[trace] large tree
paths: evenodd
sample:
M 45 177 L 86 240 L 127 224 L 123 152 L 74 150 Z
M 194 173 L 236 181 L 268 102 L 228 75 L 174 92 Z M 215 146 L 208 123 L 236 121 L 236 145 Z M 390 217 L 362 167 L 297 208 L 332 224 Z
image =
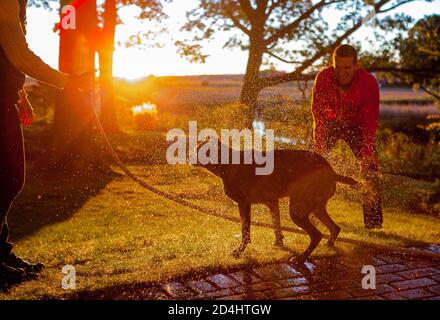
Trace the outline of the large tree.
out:
M 96 127 L 91 101 L 87 101 L 90 97 L 82 99 L 79 94 L 65 90 L 57 96 L 53 125 L 53 149 L 51 153 L 54 166 L 61 170 L 67 170 L 80 173 L 93 171 L 99 169 L 105 169 L 109 166 L 102 157 L 102 150 L 97 148 L 99 139 Z M 95 56 L 96 48 L 93 36 L 97 27 L 96 0 L 79 1 L 61 0 L 61 8 L 67 5 L 75 5 L 75 15 L 71 16 L 75 23 L 74 28 L 66 27 L 59 25 L 60 38 L 59 69 L 67 74 L 81 74 L 95 69 Z
M 373 19 L 379 22 L 383 14 L 391 12 L 398 7 L 415 0 L 319 0 L 315 1 L 283 0 L 200 0 L 200 5 L 187 13 L 187 23 L 182 27 L 184 31 L 190 32 L 188 38 L 176 42 L 181 55 L 188 57 L 192 62 L 204 62 L 208 56 L 202 53 L 204 42 L 213 38 L 216 33 L 226 32 L 230 35 L 224 47 L 241 49 L 247 51 L 248 56 L 244 79 L 240 97 L 240 102 L 255 109 L 259 92 L 264 88 L 303 78 L 307 73 L 324 60 L 339 45 L 348 39 L 369 20 Z M 265 60 L 279 61 L 292 64 L 293 70 L 287 73 L 266 76 L 261 74 L 262 65 Z M 337 10 L 343 15 L 336 27 L 331 30 L 321 13 L 328 9 Z M 387 20 L 404 23 L 407 19 L 402 15 L 383 17 Z

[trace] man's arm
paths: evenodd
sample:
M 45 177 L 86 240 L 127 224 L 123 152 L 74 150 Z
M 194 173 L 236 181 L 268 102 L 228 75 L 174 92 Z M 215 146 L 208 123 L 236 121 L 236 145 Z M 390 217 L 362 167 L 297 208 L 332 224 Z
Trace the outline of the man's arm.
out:
M 67 81 L 67 75 L 52 68 L 45 63 L 29 49 L 21 24 L 19 14 L 19 5 L 17 0 L 0 0 L 0 45 L 11 64 L 26 75 L 59 88 L 64 88 Z
M 315 152 L 321 153 L 324 151 L 325 143 L 325 133 L 326 129 L 325 125 L 326 123 L 324 115 L 325 106 L 324 91 L 325 90 L 323 84 L 322 73 L 318 73 L 315 79 L 312 91 L 312 104 L 313 126 L 313 137 L 314 143 L 313 147 Z
M 367 96 L 367 100 L 364 106 L 362 116 L 362 125 L 363 145 L 361 151 L 364 158 L 369 159 L 375 156 L 374 151 L 376 136 L 376 132 L 378 127 L 379 121 L 379 110 L 380 98 L 379 87 L 377 81 L 372 77 L 369 81 L 367 87 L 368 92 Z

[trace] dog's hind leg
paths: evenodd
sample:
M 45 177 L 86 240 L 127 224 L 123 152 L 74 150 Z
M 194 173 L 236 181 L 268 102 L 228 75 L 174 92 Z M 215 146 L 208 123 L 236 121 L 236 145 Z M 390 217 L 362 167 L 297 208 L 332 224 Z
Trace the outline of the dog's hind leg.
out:
M 242 241 L 238 249 L 234 250 L 232 254 L 237 258 L 241 255 L 242 252 L 246 249 L 247 245 L 251 242 L 250 235 L 250 221 L 251 205 L 246 203 L 239 203 L 239 210 L 242 223 Z
M 341 230 L 339 226 L 334 222 L 328 214 L 325 204 L 321 206 L 314 212 L 314 213 L 317 218 L 327 227 L 331 234 L 331 238 L 328 240 L 327 244 L 328 246 L 333 247 L 336 240 Z
M 309 217 L 312 210 L 306 206 L 297 205 L 291 198 L 289 207 L 290 211 L 290 215 L 293 222 L 305 231 L 306 231 L 309 236 L 311 241 L 307 249 L 303 253 L 298 256 L 291 259 L 292 262 L 299 263 L 304 263 L 317 246 L 322 239 L 322 235 L 320 231 L 310 222 Z
M 284 238 L 282 234 L 281 227 L 280 216 L 279 203 L 278 199 L 274 201 L 266 204 L 269 208 L 271 213 L 273 225 L 275 233 L 276 240 L 275 241 L 275 245 L 278 246 L 282 247 L 283 245 L 283 238 Z

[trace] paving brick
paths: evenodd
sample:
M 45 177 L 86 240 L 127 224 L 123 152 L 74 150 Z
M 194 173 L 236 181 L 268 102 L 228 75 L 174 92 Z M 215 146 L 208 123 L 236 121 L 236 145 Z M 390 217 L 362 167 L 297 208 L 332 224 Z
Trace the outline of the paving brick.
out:
M 386 294 L 383 295 L 385 298 L 394 300 L 415 299 L 420 299 L 428 297 L 433 296 L 433 293 L 431 293 L 424 289 L 420 288 L 416 289 L 414 289 L 402 291 Z
M 390 293 L 396 291 L 395 289 L 385 284 L 381 284 L 376 286 L 376 289 L 364 289 L 360 287 L 358 288 L 348 289 L 347 291 L 352 295 L 355 297 L 361 297 L 373 295 L 382 295 L 386 293 Z
M 283 263 L 284 264 L 259 267 L 254 269 L 251 271 L 266 281 L 280 280 L 297 277 L 301 276 L 301 273 L 296 270 L 291 266 L 287 264 Z
M 245 294 L 246 300 L 267 300 L 269 297 L 264 294 L 264 292 L 251 292 L 253 293 Z
M 387 254 L 381 254 L 374 257 L 388 264 L 396 264 L 401 263 L 406 260 L 401 256 L 403 255 Z
M 204 280 L 192 280 L 186 283 L 187 288 L 188 287 L 198 293 L 198 294 L 208 292 L 215 291 L 216 289 L 215 287 L 206 281 Z
M 348 293 L 345 291 L 339 290 L 337 291 L 329 292 L 315 293 L 311 295 L 307 296 L 301 296 L 297 298 L 301 299 L 305 299 L 310 300 L 308 299 L 319 300 L 343 300 L 352 298 L 352 296 Z
M 192 295 L 192 294 L 189 289 L 179 282 L 170 282 L 162 286 L 163 290 L 171 296 L 171 298 L 181 299 L 182 298 L 186 298 Z
M 324 280 L 330 281 L 347 280 L 352 280 L 356 281 L 361 279 L 364 275 L 362 274 L 360 269 L 357 271 L 352 271 L 354 270 L 348 271 L 341 271 L 324 273 L 321 275 L 321 279 Z
M 401 281 L 390 283 L 392 284 L 390 285 L 399 290 L 404 290 L 418 288 L 435 285 L 438 283 L 432 279 L 428 278 L 419 278 L 421 279 L 416 279 Z
M 280 267 L 279 271 L 283 277 L 288 278 L 292 278 L 297 277 L 302 275 L 301 272 L 294 267 L 286 263 L 284 263 L 280 265 Z M 313 264 L 309 263 L 308 263 L 311 268 L 314 268 Z
M 389 284 L 389 283 L 398 281 L 405 280 L 402 277 L 392 273 L 387 273 L 383 274 L 380 274 L 376 275 L 376 284 L 380 284 L 384 283 Z
M 400 292 L 394 292 L 392 293 L 385 294 L 382 296 L 386 299 L 391 300 L 405 300 L 405 298 L 398 293 Z
M 440 285 L 435 285 L 437 286 L 432 286 L 427 288 L 427 289 L 435 294 L 440 296 Z
M 221 297 L 232 296 L 236 294 L 230 289 L 224 289 L 222 290 L 221 290 L 200 294 L 190 299 L 197 300 L 201 300 L 216 299 Z
M 246 300 L 246 295 L 242 294 L 238 294 L 240 295 L 235 295 L 222 297 L 215 299 L 218 300 Z
M 224 289 L 231 288 L 239 285 L 239 283 L 227 276 L 223 274 L 216 274 L 205 278 L 209 281 L 213 283 L 218 287 Z
M 349 288 L 353 288 L 357 286 L 358 285 L 356 281 L 350 280 L 342 280 L 338 281 L 333 281 L 325 283 L 313 284 L 309 285 L 312 292 L 327 292 L 346 289 Z
M 434 244 L 430 244 L 432 245 L 425 246 L 424 248 L 434 253 L 440 254 L 440 245 Z
M 439 283 L 440 283 L 440 275 L 435 275 L 430 277 L 435 280 Z
M 327 282 L 327 279 L 333 279 L 333 277 L 335 273 L 328 272 L 324 273 L 318 273 L 307 275 L 302 276 L 307 279 L 308 283 L 318 283 Z M 342 272 L 347 273 L 347 271 L 339 271 L 337 272 Z M 336 280 L 340 279 L 338 278 L 339 279 L 334 279 Z
M 338 281 L 331 283 L 333 290 L 338 290 L 352 288 L 356 287 L 358 284 L 358 282 L 351 280 L 340 280 L 342 281 Z
M 402 271 L 410 269 L 406 266 L 402 264 L 390 264 L 386 265 L 376 266 L 376 274 L 387 273 L 399 272 Z
M 416 258 L 405 262 L 405 266 L 406 265 L 411 268 L 423 268 L 430 267 L 434 266 L 438 264 L 438 261 L 434 260 L 435 259 L 423 258 Z
M 339 263 L 339 260 L 341 260 L 335 257 L 330 257 L 328 258 L 323 258 L 314 260 L 313 262 L 317 268 L 323 270 L 321 269 L 327 270 L 325 269 L 340 270 L 344 270 L 347 268 Z
M 352 300 L 384 300 L 386 299 L 382 297 L 377 295 L 373 295 L 371 296 L 367 296 L 359 297 Z
M 284 280 L 282 280 L 278 281 L 281 287 L 285 288 L 286 287 L 291 287 L 303 285 L 309 284 L 309 280 L 303 277 L 299 278 L 295 278 Z
M 280 285 L 275 282 L 259 282 L 261 283 L 256 283 L 249 286 L 239 286 L 232 289 L 235 293 L 242 293 L 260 291 L 270 290 L 275 289 L 280 287 Z
M 387 263 L 376 257 L 371 257 L 370 261 L 371 263 L 369 264 L 374 265 L 375 265 L 375 266 L 387 264 Z
M 315 272 L 320 269 L 319 268 L 316 264 L 310 261 L 307 261 L 302 264 L 290 263 L 289 265 L 302 274 L 310 274 Z
M 257 277 L 246 271 L 240 271 L 228 274 L 227 275 L 227 276 L 242 284 L 249 284 L 256 283 L 264 281 L 263 280 Z
M 339 260 L 339 264 L 348 269 L 357 269 L 361 270 L 363 266 L 369 264 L 373 264 L 373 263 L 365 261 L 362 261 L 358 259 L 350 257 L 344 257 Z
M 278 299 L 290 297 L 294 297 L 302 295 L 310 292 L 310 288 L 307 286 L 296 286 L 298 287 L 294 287 L 277 289 L 273 291 L 265 291 L 264 293 L 271 299 Z
M 411 279 L 420 278 L 425 276 L 429 276 L 433 275 L 440 274 L 440 270 L 438 270 L 435 268 L 431 268 L 427 267 L 429 268 L 414 269 L 400 272 L 396 273 L 398 275 L 403 277 L 407 279 Z

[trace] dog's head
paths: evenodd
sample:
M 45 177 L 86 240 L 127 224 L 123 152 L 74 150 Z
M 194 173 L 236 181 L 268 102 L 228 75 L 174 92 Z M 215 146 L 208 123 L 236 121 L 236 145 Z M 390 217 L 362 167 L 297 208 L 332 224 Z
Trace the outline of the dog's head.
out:
M 207 137 L 206 139 L 198 143 L 192 151 L 192 157 L 198 160 L 192 165 L 203 167 L 215 174 L 219 176 L 223 173 L 224 169 L 221 160 L 221 152 L 230 152 L 230 147 L 217 138 L 213 137 Z M 191 163 L 190 161 L 187 162 Z

